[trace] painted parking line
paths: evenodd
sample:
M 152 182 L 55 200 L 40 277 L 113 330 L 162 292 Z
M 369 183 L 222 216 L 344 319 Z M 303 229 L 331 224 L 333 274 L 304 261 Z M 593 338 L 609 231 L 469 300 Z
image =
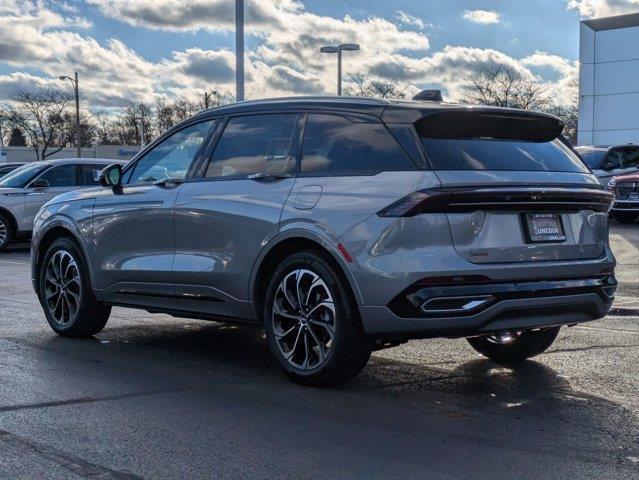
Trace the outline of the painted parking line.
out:
M 23 262 L 4 260 L 0 260 L 0 264 L 6 264 L 24 266 L 29 265 L 29 262 Z
M 610 328 L 599 327 L 595 327 L 584 325 L 577 325 L 573 328 L 577 329 L 581 329 L 598 331 L 625 334 L 632 334 L 639 335 L 639 330 L 630 330 Z

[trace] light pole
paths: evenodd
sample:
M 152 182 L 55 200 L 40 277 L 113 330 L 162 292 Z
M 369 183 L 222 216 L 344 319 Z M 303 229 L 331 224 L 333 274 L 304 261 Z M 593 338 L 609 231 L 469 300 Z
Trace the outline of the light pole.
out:
M 236 31 L 236 101 L 239 102 L 244 100 L 244 0 L 235 0 L 235 7 Z
M 320 52 L 323 53 L 331 53 L 329 54 L 337 53 L 338 58 L 337 81 L 337 94 L 340 95 L 342 94 L 342 51 L 356 51 L 360 49 L 360 45 L 352 43 L 348 43 L 346 44 L 341 44 L 337 46 L 327 46 L 321 47 Z
M 80 120 L 79 97 L 78 72 L 75 72 L 74 78 L 67 76 L 61 76 L 58 78 L 62 81 L 67 80 L 67 79 L 71 81 L 74 87 L 75 98 L 76 112 L 76 135 L 77 157 L 80 158 L 82 157 L 81 150 L 81 137 Z
M 135 120 L 139 120 L 140 122 L 140 152 L 144 147 L 144 133 L 145 135 L 144 127 L 145 129 L 144 122 L 144 115 L 135 118 Z

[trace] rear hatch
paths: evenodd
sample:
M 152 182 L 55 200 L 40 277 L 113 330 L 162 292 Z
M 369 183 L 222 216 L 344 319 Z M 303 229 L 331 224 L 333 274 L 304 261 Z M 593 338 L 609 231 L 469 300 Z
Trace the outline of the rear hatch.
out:
M 424 117 L 414 124 L 429 162 L 442 183 L 440 207 L 448 216 L 455 249 L 465 259 L 474 263 L 527 262 L 590 259 L 603 256 L 607 238 L 607 210 L 611 199 L 588 169 L 561 136 L 563 124 L 553 116 L 508 110 L 467 108 L 463 110 L 439 112 Z

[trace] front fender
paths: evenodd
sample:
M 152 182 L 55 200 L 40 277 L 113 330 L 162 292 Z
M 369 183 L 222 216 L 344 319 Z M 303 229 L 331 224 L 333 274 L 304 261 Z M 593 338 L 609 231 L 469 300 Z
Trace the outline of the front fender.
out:
M 43 240 L 49 240 L 54 231 L 56 236 L 64 233 L 72 237 L 79 246 L 85 258 L 91 282 L 93 278 L 93 271 L 90 252 L 90 241 L 92 237 L 92 216 L 94 200 L 92 201 L 72 202 L 49 205 L 42 208 L 35 218 L 31 247 L 31 274 L 34 287 L 37 293 L 37 270 L 44 254 L 42 247 Z

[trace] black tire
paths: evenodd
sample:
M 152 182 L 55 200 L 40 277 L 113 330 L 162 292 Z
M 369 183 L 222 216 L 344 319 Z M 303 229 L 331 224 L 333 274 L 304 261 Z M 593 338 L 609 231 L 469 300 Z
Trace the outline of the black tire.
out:
M 12 224 L 8 217 L 4 214 L 0 213 L 0 251 L 4 250 L 7 246 L 13 239 L 14 234 Z
M 363 369 L 371 355 L 371 344 L 363 329 L 356 302 L 348 284 L 326 254 L 320 251 L 308 250 L 293 254 L 284 260 L 273 274 L 265 296 L 264 320 L 267 339 L 271 350 L 286 374 L 295 382 L 310 386 L 331 386 L 350 380 Z M 321 280 L 321 285 L 315 288 L 310 287 L 304 296 L 312 307 L 311 291 L 315 297 L 315 303 L 330 303 L 334 309 L 331 317 L 331 310 L 325 308 L 324 317 L 333 328 L 334 333 L 327 353 L 322 353 L 323 360 L 317 359 L 319 355 L 311 353 L 312 360 L 308 362 L 308 368 L 301 368 L 292 364 L 281 350 L 285 337 L 276 337 L 276 330 L 282 318 L 274 313 L 273 306 L 277 295 L 279 296 L 278 305 L 282 305 L 283 290 L 279 288 L 285 278 L 292 278 L 291 273 L 301 271 L 310 272 Z M 319 319 L 322 314 L 322 307 L 314 313 L 308 313 L 308 323 L 302 323 L 306 320 L 293 320 L 287 317 L 286 321 L 299 324 L 298 329 L 302 331 L 301 335 L 293 331 L 293 336 L 308 338 L 308 343 L 303 343 L 305 354 L 309 359 L 309 344 L 313 352 L 324 351 L 317 339 L 324 345 L 329 329 L 321 326 Z M 325 302 L 320 298 L 329 299 L 321 294 L 326 286 L 333 302 Z M 295 300 L 287 304 L 290 308 Z M 294 360 L 294 352 L 290 359 Z M 316 365 L 311 364 L 316 359 Z
M 98 303 L 93 294 L 85 258 L 80 249 L 74 241 L 68 238 L 61 238 L 56 240 L 50 245 L 45 254 L 38 275 L 38 287 L 39 299 L 49 324 L 54 331 L 61 336 L 77 338 L 89 338 L 100 332 L 106 324 L 110 315 L 111 307 Z M 67 253 L 71 257 L 77 267 L 79 290 L 74 292 L 78 299 L 78 306 L 75 312 L 68 315 L 70 321 L 62 323 L 55 317 L 61 310 L 51 308 L 47 300 L 48 293 L 53 289 L 52 283 L 47 280 L 47 273 L 53 257 L 62 255 L 66 258 Z M 67 312 L 72 311 L 71 307 L 67 306 Z M 72 287 L 68 287 L 69 292 Z
M 547 350 L 554 342 L 560 330 L 560 326 L 541 330 L 530 330 L 521 332 L 510 341 L 503 343 L 498 343 L 491 339 L 491 335 L 467 338 L 470 345 L 478 352 L 496 362 L 501 363 L 516 363 L 540 354 Z
M 611 215 L 614 219 L 620 223 L 634 223 L 637 218 L 638 214 L 633 212 L 612 212 Z

